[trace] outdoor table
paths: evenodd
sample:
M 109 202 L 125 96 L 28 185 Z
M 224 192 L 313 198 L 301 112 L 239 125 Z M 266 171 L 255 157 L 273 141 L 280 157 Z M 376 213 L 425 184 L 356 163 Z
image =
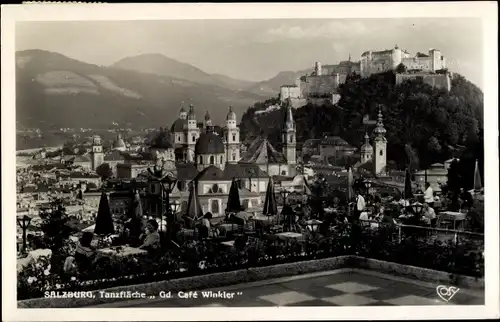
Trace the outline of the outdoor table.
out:
M 223 223 L 216 226 L 215 227 L 223 230 L 227 232 L 237 231 L 239 229 L 239 225 L 235 223 Z
M 304 236 L 300 233 L 292 232 L 282 232 L 284 233 L 280 233 L 276 234 L 277 237 L 281 239 L 300 239 Z
M 230 247 L 234 247 L 235 241 L 236 240 L 230 240 L 232 241 L 227 241 L 221 242 L 222 245 Z
M 456 222 L 459 221 L 461 222 L 465 220 L 466 218 L 466 213 L 447 211 L 443 211 L 445 212 L 440 212 L 438 218 L 438 222 L 442 221 L 443 220 L 448 220 L 453 221 L 453 228 L 455 231 L 456 226 Z
M 142 255 L 147 254 L 147 251 L 141 249 L 128 246 L 121 246 L 121 247 L 120 251 L 118 251 L 114 248 L 109 248 L 99 249 L 98 252 L 104 255 L 108 255 L 109 256 L 113 255 L 121 257 L 125 257 L 138 255 Z

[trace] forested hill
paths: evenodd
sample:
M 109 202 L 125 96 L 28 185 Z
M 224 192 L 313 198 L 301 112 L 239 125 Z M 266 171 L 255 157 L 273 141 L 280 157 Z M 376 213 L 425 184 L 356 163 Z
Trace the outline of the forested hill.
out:
M 388 159 L 394 161 L 397 168 L 405 168 L 409 162 L 413 168 L 425 168 L 430 164 L 443 161 L 455 155 L 457 150 L 466 148 L 471 158 L 482 158 L 483 95 L 480 89 L 460 75 L 455 75 L 452 80 L 452 88 L 450 92 L 443 91 L 417 81 L 409 81 L 398 85 L 394 85 L 394 73 L 388 72 L 362 79 L 356 76 L 350 77 L 340 89 L 341 100 L 335 105 L 314 106 L 310 104 L 296 110 L 294 114 L 297 125 L 297 139 L 300 143 L 312 138 L 320 138 L 325 135 L 339 135 L 354 146 L 358 147 L 362 144 L 365 128 L 362 122 L 364 115 L 368 114 L 371 120 L 376 120 L 379 105 L 382 109 L 388 142 Z M 241 126 L 242 134 L 247 140 L 260 134 L 267 135 L 271 142 L 279 146 L 280 142 L 280 126 L 283 118 L 281 109 L 267 113 L 256 115 L 255 111 L 277 101 L 273 99 L 256 104 L 243 115 Z M 371 135 L 374 126 L 369 126 L 367 132 Z

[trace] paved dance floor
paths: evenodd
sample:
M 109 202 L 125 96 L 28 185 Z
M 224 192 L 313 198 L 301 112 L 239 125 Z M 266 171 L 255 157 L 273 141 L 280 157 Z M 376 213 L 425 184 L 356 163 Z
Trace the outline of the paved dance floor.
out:
M 198 291 L 198 298 L 182 299 L 175 294 L 169 299 L 141 300 L 108 304 L 99 307 L 233 307 L 274 306 L 384 306 L 407 305 L 484 305 L 484 293 L 470 291 L 463 289 L 459 290 L 448 303 L 437 295 L 436 286 L 429 284 L 401 278 L 397 278 L 382 274 L 356 270 L 347 272 L 333 273 L 327 275 L 315 274 L 304 275 L 232 286 L 214 289 L 212 294 L 222 291 L 235 294 L 232 299 L 216 298 L 207 298 L 203 296 L 202 291 Z

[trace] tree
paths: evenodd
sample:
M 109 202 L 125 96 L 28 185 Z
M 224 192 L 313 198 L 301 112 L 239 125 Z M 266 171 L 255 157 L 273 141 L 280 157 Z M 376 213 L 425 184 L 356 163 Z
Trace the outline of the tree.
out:
M 396 168 L 405 169 L 409 162 L 413 169 L 417 168 L 419 156 L 423 167 L 432 162 L 442 162 L 450 157 L 457 144 L 471 146 L 477 141 L 477 130 L 483 127 L 483 93 L 479 88 L 459 75 L 453 74 L 451 91 L 435 88 L 422 82 L 410 80 L 395 85 L 395 72 L 390 71 L 363 78 L 359 77 L 351 77 L 337 88 L 340 99 L 336 105 L 329 108 L 322 108 L 311 103 L 294 111 L 297 133 L 297 141 L 302 142 L 312 138 L 321 138 L 323 133 L 329 133 L 340 136 L 350 144 L 358 148 L 365 132 L 373 130 L 362 123 L 363 116 L 368 114 L 371 120 L 377 120 L 378 104 L 387 107 L 383 112 L 383 122 L 387 131 L 386 136 L 388 143 L 388 159 L 396 161 Z M 276 148 L 281 141 L 281 130 L 282 118 L 280 110 L 261 114 L 252 113 L 252 108 L 242 116 L 241 126 L 242 136 L 254 137 L 262 130 Z M 408 150 L 407 145 L 411 147 L 417 158 L 402 152 Z M 473 153 L 478 156 L 479 150 Z
M 104 181 L 112 177 L 113 176 L 113 172 L 109 164 L 110 163 L 103 163 L 96 168 L 96 172 L 101 178 Z
M 410 170 L 411 171 L 415 169 L 418 169 L 419 165 L 419 159 L 417 154 L 413 148 L 409 144 L 405 144 L 405 148 L 404 146 L 406 158 L 407 162 L 406 161 L 407 166 Z
M 64 249 L 67 243 L 69 238 L 75 229 L 70 226 L 70 219 L 64 207 L 62 200 L 56 199 L 51 202 L 48 208 L 41 210 L 39 214 L 42 220 L 40 227 L 43 233 L 42 241 L 52 252 L 51 263 L 51 267 L 54 272 L 59 272 L 61 269 L 66 256 Z

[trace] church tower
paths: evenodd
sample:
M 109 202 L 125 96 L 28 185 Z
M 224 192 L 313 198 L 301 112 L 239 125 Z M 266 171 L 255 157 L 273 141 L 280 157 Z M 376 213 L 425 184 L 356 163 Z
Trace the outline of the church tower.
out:
M 377 176 L 384 176 L 386 173 L 386 167 L 387 161 L 386 163 L 387 147 L 387 140 L 385 137 L 386 129 L 384 128 L 382 114 L 380 107 L 379 108 L 378 119 L 377 124 L 374 130 L 375 137 L 374 142 L 374 148 L 373 146 L 374 152 L 374 171 Z
M 282 126 L 282 140 L 283 146 L 282 151 L 287 161 L 287 165 L 296 165 L 296 129 L 295 124 L 293 118 L 291 102 L 290 97 L 286 102 L 284 107 L 285 113 L 284 122 Z
M 365 133 L 364 139 L 365 141 L 360 150 L 361 158 L 361 163 L 363 164 L 368 162 L 372 160 L 373 156 L 373 148 L 369 142 L 369 137 L 367 133 Z
M 204 118 L 203 125 L 203 130 L 206 132 L 208 132 L 209 127 L 212 127 L 212 124 L 211 117 L 208 111 L 207 111 Z
M 189 113 L 187 115 L 187 149 L 186 153 L 187 159 L 186 161 L 190 162 L 194 162 L 195 152 L 195 146 L 198 139 L 200 135 L 200 130 L 197 124 L 196 115 L 194 111 L 194 106 L 190 105 Z
M 237 118 L 235 113 L 230 105 L 229 110 L 226 119 L 226 126 L 224 130 L 224 134 L 226 147 L 226 159 L 228 163 L 232 164 L 236 164 L 240 159 L 240 130 L 236 124 Z
M 184 102 L 182 102 L 180 111 L 179 112 L 179 118 L 184 120 L 187 119 L 187 112 L 185 108 L 184 107 Z
M 104 154 L 101 140 L 100 136 L 96 135 L 93 138 L 92 144 L 91 161 L 92 170 L 95 171 L 104 161 Z

